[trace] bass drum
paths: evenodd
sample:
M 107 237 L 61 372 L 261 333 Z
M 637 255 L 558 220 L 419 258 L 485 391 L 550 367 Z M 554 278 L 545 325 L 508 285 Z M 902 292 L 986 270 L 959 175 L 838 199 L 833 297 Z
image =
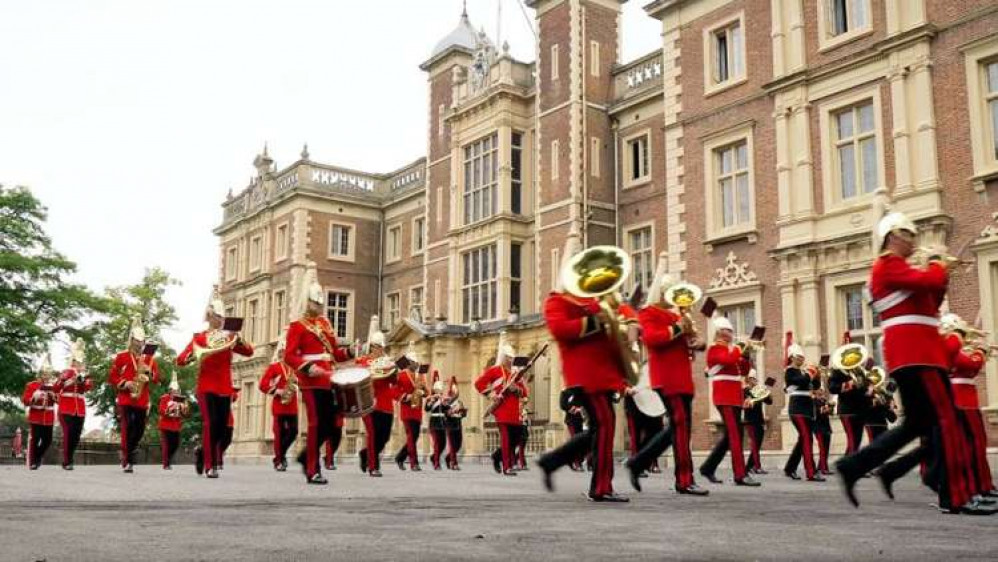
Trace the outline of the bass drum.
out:
M 333 389 L 340 412 L 345 416 L 351 418 L 361 417 L 373 411 L 375 403 L 371 376 L 367 368 L 354 367 L 336 371 L 332 377 Z
M 650 388 L 648 363 L 642 365 L 641 374 L 638 385 L 634 387 L 636 391 L 632 397 L 635 405 L 640 412 L 647 417 L 658 418 L 666 415 L 666 407 L 659 394 Z

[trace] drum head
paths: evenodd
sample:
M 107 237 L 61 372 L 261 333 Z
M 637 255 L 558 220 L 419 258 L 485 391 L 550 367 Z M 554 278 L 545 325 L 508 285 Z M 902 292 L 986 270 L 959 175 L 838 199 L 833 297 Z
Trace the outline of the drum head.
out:
M 639 387 L 633 396 L 634 404 L 643 415 L 650 417 L 660 417 L 665 415 L 666 411 L 665 405 L 657 392 L 648 388 L 641 388 Z
M 371 377 L 368 369 L 360 367 L 352 367 L 335 371 L 335 372 L 332 378 L 333 383 L 337 385 L 349 385 L 356 384 Z

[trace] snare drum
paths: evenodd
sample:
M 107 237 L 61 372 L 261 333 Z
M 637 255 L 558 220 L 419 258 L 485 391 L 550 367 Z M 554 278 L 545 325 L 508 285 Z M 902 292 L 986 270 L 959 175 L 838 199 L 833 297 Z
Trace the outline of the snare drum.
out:
M 332 377 L 333 389 L 340 412 L 346 417 L 355 418 L 363 416 L 373 411 L 375 403 L 372 382 L 369 371 L 365 368 L 355 367 L 336 371 Z

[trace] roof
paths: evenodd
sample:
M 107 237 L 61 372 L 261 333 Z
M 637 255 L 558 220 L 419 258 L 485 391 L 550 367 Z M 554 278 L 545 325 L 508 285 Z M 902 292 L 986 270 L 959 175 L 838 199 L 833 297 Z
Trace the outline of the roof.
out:
M 470 21 L 466 12 L 462 13 L 459 24 L 435 46 L 430 56 L 422 66 L 427 67 L 433 62 L 448 52 L 455 49 L 465 51 L 470 53 L 476 49 L 477 43 L 477 34 Z

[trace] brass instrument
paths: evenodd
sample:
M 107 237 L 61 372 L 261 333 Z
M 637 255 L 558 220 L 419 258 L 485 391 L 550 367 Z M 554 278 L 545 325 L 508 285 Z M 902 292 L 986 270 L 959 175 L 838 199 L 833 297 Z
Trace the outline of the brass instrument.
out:
M 753 404 L 761 402 L 765 400 L 771 396 L 771 390 L 764 386 L 757 386 L 759 385 L 749 388 L 749 398 Z
M 280 397 L 282 404 L 287 405 L 291 402 L 294 397 L 297 396 L 299 389 L 297 377 L 293 369 L 286 369 L 284 374 L 286 379 L 286 386 Z
M 669 287 L 665 292 L 663 296 L 666 303 L 677 308 L 682 316 L 688 320 L 693 329 L 692 333 L 689 334 L 691 339 L 699 341 L 700 335 L 690 314 L 690 310 L 703 298 L 703 292 L 699 287 L 690 283 L 678 283 Z
M 748 340 L 737 341 L 735 344 L 743 353 L 747 350 L 756 351 L 760 351 L 765 349 L 765 342 L 761 340 L 757 340 L 747 339 Z
M 868 373 L 865 366 L 870 356 L 868 350 L 864 345 L 857 343 L 848 343 L 837 348 L 833 351 L 830 357 L 830 364 L 833 369 L 841 371 L 848 375 L 855 386 L 866 386 L 868 379 Z
M 196 361 L 199 362 L 203 361 L 205 357 L 234 347 L 238 341 L 238 336 L 223 330 L 214 329 L 209 331 L 206 335 L 206 345 L 202 347 L 195 342 L 193 344 L 193 354 Z
M 617 298 L 617 292 L 629 276 L 632 266 L 631 258 L 625 251 L 614 246 L 596 246 L 577 253 L 567 262 L 561 272 L 562 284 L 570 294 L 582 298 L 599 298 L 601 308 L 606 318 L 603 329 L 617 348 L 620 367 L 629 385 L 633 386 L 637 384 L 640 376 L 640 365 L 629 340 L 627 327 L 620 319 L 617 313 L 620 303 Z
M 409 405 L 414 408 L 417 408 L 421 406 L 423 398 L 428 394 L 424 377 L 414 374 L 412 375 L 415 388 L 413 392 L 409 396 Z
M 133 400 L 139 399 L 142 394 L 144 389 L 151 379 L 150 374 L 150 366 L 143 360 L 143 356 L 140 355 L 137 360 L 133 359 L 135 368 L 135 376 L 133 380 L 133 388 L 130 395 Z

